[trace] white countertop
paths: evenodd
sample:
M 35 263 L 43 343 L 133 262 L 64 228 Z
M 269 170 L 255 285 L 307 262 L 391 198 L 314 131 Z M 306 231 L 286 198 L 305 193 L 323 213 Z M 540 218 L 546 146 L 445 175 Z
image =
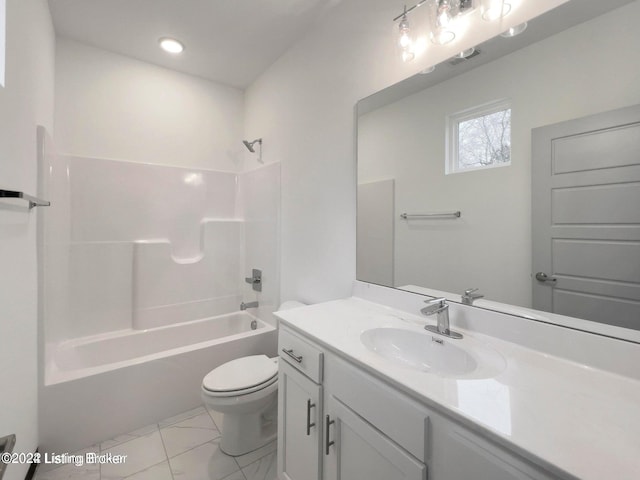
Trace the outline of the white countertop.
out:
M 472 375 L 453 378 L 400 366 L 367 349 L 360 341 L 361 332 L 372 328 L 393 327 L 424 332 L 425 318 L 354 297 L 275 313 L 288 325 L 311 337 L 323 346 L 351 360 L 429 406 L 438 407 L 469 427 L 487 435 L 535 462 L 543 464 L 554 474 L 586 480 L 640 480 L 640 381 L 539 352 L 489 336 L 454 328 L 466 336 L 460 340 L 444 339 L 470 351 L 479 346 L 486 345 L 499 352 L 506 360 L 506 368 L 491 378 L 476 378 Z

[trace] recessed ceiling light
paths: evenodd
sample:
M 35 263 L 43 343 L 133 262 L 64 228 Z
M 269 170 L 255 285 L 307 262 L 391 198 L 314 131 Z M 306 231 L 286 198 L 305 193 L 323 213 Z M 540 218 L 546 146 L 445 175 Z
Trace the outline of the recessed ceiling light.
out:
M 183 52 L 184 48 L 183 44 L 177 40 L 170 38 L 164 37 L 159 40 L 159 44 L 162 49 L 167 52 L 173 54 L 179 54 Z

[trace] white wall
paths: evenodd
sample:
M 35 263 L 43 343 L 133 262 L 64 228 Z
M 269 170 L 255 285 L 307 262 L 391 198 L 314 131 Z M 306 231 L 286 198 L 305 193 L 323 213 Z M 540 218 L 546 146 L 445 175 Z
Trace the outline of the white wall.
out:
M 38 444 L 37 415 L 37 324 L 37 302 L 36 221 L 38 210 L 28 211 L 24 202 L 1 201 L 0 206 L 0 310 L 0 402 L 0 436 L 17 433 L 16 452 L 34 452 Z M 54 48 L 55 39 L 46 0 L 7 0 L 6 84 L 0 91 L 0 188 L 23 190 L 35 194 L 37 186 L 36 163 L 36 124 L 42 124 L 52 128 L 53 120 Z M 24 478 L 29 465 L 10 465 L 4 479 L 15 480 Z
M 241 142 L 243 131 L 243 91 L 146 63 L 58 37 L 56 51 L 56 105 L 54 138 L 60 152 L 85 157 L 101 158 L 237 172 L 242 170 L 246 152 Z
M 245 99 L 245 135 L 265 137 L 265 162 L 282 161 L 282 299 L 294 298 L 314 302 L 347 296 L 355 276 L 356 183 L 354 145 L 354 105 L 358 100 L 451 56 L 465 48 L 479 43 L 564 1 L 521 1 L 501 24 L 492 24 L 473 18 L 473 27 L 446 47 L 432 46 L 412 64 L 402 64 L 395 46 L 398 25 L 391 21 L 402 9 L 404 2 L 383 0 L 350 0 L 337 4 L 323 20 L 274 64 L 248 89 Z
M 533 128 L 640 103 L 640 49 L 620 49 L 619 45 L 639 45 L 640 2 L 633 3 L 495 61 L 365 115 L 359 120 L 359 181 L 370 181 L 381 178 L 396 178 L 397 212 L 446 211 L 462 210 L 460 220 L 401 221 L 396 224 L 395 285 L 423 285 L 457 294 L 468 288 L 479 286 L 488 299 L 531 307 L 531 132 Z M 445 175 L 445 129 L 447 116 L 500 98 L 510 98 L 512 108 L 512 166 Z

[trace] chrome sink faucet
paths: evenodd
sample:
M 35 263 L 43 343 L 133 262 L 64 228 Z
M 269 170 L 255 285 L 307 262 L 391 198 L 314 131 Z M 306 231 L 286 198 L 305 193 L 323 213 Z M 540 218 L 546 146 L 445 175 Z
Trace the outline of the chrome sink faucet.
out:
M 240 306 L 240 310 L 243 311 L 248 309 L 249 308 L 254 308 L 259 306 L 259 302 L 257 301 L 253 301 L 255 302 L 251 302 L 245 303 L 246 302 L 241 302 Z
M 424 328 L 429 331 L 435 333 L 455 339 L 460 339 L 464 336 L 457 332 L 451 331 L 449 327 L 450 326 L 449 319 L 449 306 L 446 302 L 446 298 L 437 298 L 437 299 L 425 301 L 428 305 L 421 310 L 421 313 L 426 316 L 437 315 L 437 326 L 427 325 Z
M 464 291 L 463 295 L 461 297 L 462 303 L 466 305 L 473 305 L 473 302 L 475 299 L 484 298 L 484 294 L 474 293 L 480 289 L 476 288 L 471 288 L 473 289 L 468 289 Z

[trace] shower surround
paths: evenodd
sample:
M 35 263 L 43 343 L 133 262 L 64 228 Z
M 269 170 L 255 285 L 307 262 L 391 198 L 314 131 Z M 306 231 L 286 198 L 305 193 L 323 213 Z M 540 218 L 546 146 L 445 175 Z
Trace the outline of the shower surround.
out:
M 200 379 L 213 368 L 237 356 L 261 353 L 275 355 L 276 340 L 271 313 L 279 301 L 278 252 L 280 170 L 278 163 L 241 173 L 212 171 L 110 160 L 57 155 L 44 128 L 38 130 L 41 173 L 40 192 L 52 201 L 52 207 L 40 216 L 42 374 L 40 391 L 42 448 L 46 451 L 65 450 L 92 443 L 198 405 Z M 263 292 L 256 294 L 244 280 L 254 267 L 263 270 Z M 259 301 L 260 308 L 238 313 L 241 301 Z M 256 331 L 250 328 L 253 319 L 258 319 Z

